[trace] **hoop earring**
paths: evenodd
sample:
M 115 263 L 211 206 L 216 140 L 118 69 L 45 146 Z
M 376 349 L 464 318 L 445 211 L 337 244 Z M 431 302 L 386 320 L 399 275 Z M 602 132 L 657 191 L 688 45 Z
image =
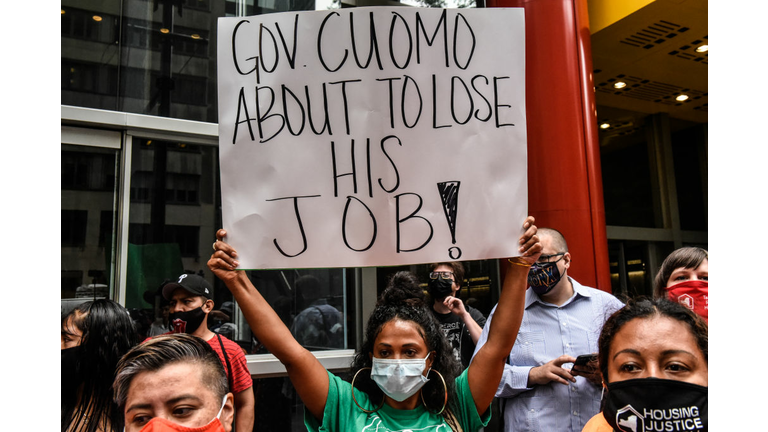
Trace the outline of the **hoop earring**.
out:
M 436 415 L 440 415 L 445 409 L 447 405 L 448 399 L 447 386 L 443 377 L 441 373 L 436 370 L 432 369 L 431 370 L 431 371 L 437 373 L 442 382 L 444 387 L 444 395 L 445 393 L 444 403 L 442 407 L 438 412 L 434 413 Z M 424 401 L 423 394 L 423 390 L 421 393 L 421 398 L 423 405 L 427 408 L 428 408 L 426 402 Z
M 355 394 L 355 388 L 354 383 L 357 377 L 360 372 L 366 369 L 373 369 L 370 367 L 366 367 L 357 371 L 353 378 L 352 383 L 351 381 L 352 389 L 351 387 L 352 393 L 353 401 L 357 406 L 361 410 L 367 414 L 374 413 L 383 407 L 384 401 L 384 397 L 382 397 L 381 404 L 373 410 L 367 410 L 360 406 L 356 399 Z

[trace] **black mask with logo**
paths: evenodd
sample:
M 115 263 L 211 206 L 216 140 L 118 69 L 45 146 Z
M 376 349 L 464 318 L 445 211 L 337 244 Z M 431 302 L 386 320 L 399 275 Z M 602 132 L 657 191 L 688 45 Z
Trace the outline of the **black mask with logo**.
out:
M 707 387 L 681 381 L 655 378 L 642 378 L 622 381 L 608 384 L 604 400 L 603 416 L 615 431 L 635 432 L 654 431 L 706 431 L 708 427 L 708 391 Z
M 556 262 L 553 263 L 535 264 L 531 267 L 527 278 L 528 284 L 535 293 L 540 296 L 545 294 L 552 290 L 557 285 L 561 278 L 561 275 Z
M 453 279 L 444 279 L 439 277 L 435 279 L 430 279 L 428 286 L 428 291 L 430 295 L 433 299 L 442 299 L 447 296 L 452 294 Z
M 192 333 L 200 327 L 207 314 L 203 311 L 202 306 L 192 310 L 183 312 L 175 312 L 169 314 L 169 328 L 174 333 Z

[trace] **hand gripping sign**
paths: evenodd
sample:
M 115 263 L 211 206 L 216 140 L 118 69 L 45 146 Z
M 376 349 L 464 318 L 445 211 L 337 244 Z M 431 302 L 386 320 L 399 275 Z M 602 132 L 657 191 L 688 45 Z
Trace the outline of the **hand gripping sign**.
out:
M 223 226 L 228 232 L 227 241 L 237 250 L 242 269 L 387 266 L 461 259 L 470 260 L 516 256 L 521 226 L 527 213 L 526 135 L 524 57 L 524 18 L 522 9 L 427 9 L 407 7 L 374 7 L 337 10 L 281 13 L 219 19 L 218 42 L 219 127 Z

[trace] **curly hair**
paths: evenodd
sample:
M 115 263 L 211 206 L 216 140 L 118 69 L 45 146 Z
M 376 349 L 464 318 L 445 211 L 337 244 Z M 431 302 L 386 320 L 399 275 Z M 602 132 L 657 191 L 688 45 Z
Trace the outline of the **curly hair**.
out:
M 351 370 L 353 375 L 359 371 L 372 366 L 371 354 L 377 337 L 385 324 L 395 319 L 414 322 L 425 342 L 428 350 L 435 352 L 432 368 L 444 377 L 446 388 L 440 379 L 433 377 L 421 388 L 422 396 L 427 409 L 436 412 L 440 411 L 444 404 L 447 389 L 449 401 L 453 401 L 455 390 L 454 381 L 460 372 L 460 366 L 453 356 L 451 347 L 447 343 L 436 319 L 427 306 L 424 293 L 419 287 L 418 278 L 411 272 L 401 271 L 394 274 L 378 300 L 375 308 L 368 320 L 363 343 L 353 359 Z M 376 404 L 382 401 L 384 394 L 370 378 L 370 371 L 367 375 L 363 372 L 355 383 L 356 388 L 368 394 L 371 401 Z M 447 415 L 450 410 L 450 403 L 443 414 Z
M 113 431 L 123 431 L 123 415 L 112 401 L 112 384 L 116 366 L 121 357 L 138 342 L 138 336 L 134 324 L 125 308 L 112 300 L 100 299 L 80 304 L 62 318 L 62 326 L 69 324 L 79 329 L 83 335 L 79 346 L 75 374 L 79 380 L 78 396 L 67 400 L 62 399 L 62 431 L 72 430 L 94 432 L 98 430 Z
M 675 270 L 679 268 L 692 269 L 696 269 L 702 264 L 704 260 L 708 260 L 708 251 L 699 247 L 682 247 L 672 252 L 663 262 L 654 280 L 654 297 L 659 298 L 666 297 L 665 291 L 669 278 Z
M 656 298 L 652 299 L 640 297 L 628 301 L 625 306 L 612 314 L 604 324 L 598 340 L 598 351 L 599 367 L 604 381 L 608 384 L 608 364 L 611 345 L 615 336 L 624 325 L 635 319 L 648 319 L 654 317 L 667 317 L 678 321 L 686 325 L 696 341 L 698 347 L 703 354 L 705 362 L 708 362 L 708 325 L 702 318 L 689 309 L 677 303 L 664 298 Z

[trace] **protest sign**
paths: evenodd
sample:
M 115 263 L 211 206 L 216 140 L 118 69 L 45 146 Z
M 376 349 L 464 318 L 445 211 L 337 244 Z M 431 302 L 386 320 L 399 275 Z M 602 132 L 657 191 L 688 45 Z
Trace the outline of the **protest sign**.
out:
M 527 196 L 524 37 L 523 9 L 432 9 L 405 7 L 369 7 L 322 11 L 276 13 L 250 17 L 219 18 L 218 34 L 219 131 L 223 226 L 228 232 L 227 241 L 237 250 L 241 269 L 384 266 L 443 261 L 497 258 L 519 255 L 517 242 L 527 210 Z

